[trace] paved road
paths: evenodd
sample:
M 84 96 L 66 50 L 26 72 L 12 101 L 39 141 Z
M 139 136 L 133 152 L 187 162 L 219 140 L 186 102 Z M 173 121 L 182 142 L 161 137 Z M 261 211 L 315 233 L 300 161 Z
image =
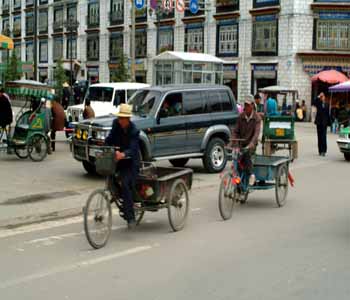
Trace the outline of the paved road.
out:
M 114 229 L 109 243 L 105 248 L 98 251 L 91 250 L 84 236 L 80 217 L 0 232 L 0 291 L 1 299 L 75 299 L 151 299 L 211 299 L 299 299 L 315 300 L 326 299 L 348 300 L 350 295 L 350 262 L 349 257 L 350 235 L 350 206 L 348 188 L 349 164 L 345 162 L 337 151 L 335 145 L 331 143 L 331 154 L 324 159 L 314 155 L 314 143 L 313 128 L 301 129 L 302 158 L 293 166 L 293 173 L 297 180 L 296 188 L 290 190 L 287 206 L 281 209 L 276 208 L 273 192 L 257 192 L 252 194 L 247 204 L 237 209 L 232 220 L 225 222 L 221 221 L 217 207 L 217 188 L 210 184 L 191 193 L 191 213 L 185 231 L 172 233 L 167 222 L 166 212 L 147 214 L 141 226 L 134 232 L 129 232 L 117 217 L 114 221 Z

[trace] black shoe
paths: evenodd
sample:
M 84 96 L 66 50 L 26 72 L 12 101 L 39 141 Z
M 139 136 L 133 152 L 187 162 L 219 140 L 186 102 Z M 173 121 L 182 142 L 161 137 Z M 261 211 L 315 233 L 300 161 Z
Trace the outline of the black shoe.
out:
M 131 230 L 135 229 L 136 227 L 136 220 L 134 219 L 129 221 L 128 222 L 128 229 Z

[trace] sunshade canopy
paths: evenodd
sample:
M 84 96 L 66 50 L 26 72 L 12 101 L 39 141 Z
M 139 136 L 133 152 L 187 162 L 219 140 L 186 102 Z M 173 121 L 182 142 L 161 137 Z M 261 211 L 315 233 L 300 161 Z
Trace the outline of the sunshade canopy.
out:
M 37 81 L 27 80 L 19 80 L 15 81 L 7 82 L 5 88 L 7 92 L 8 93 L 12 95 L 21 96 L 30 96 L 38 98 L 42 98 L 53 99 L 54 95 L 52 88 L 48 86 L 47 85 Z
M 271 86 L 259 89 L 259 92 L 266 93 L 278 93 L 282 94 L 293 93 L 298 93 L 298 91 L 297 89 L 280 86 L 276 86 L 278 85 L 274 86 Z
M 6 49 L 4 50 L 10 50 L 14 49 L 14 44 L 12 39 L 6 36 L 2 35 L 0 35 L 0 50 Z
M 324 83 L 332 84 L 336 84 L 345 82 L 349 80 L 344 74 L 335 70 L 326 70 L 328 71 L 323 71 L 315 75 L 311 78 L 312 82 L 315 82 L 320 81 Z
M 346 82 L 335 85 L 330 87 L 329 90 L 329 91 L 334 93 L 341 92 L 350 92 L 350 81 L 346 81 Z

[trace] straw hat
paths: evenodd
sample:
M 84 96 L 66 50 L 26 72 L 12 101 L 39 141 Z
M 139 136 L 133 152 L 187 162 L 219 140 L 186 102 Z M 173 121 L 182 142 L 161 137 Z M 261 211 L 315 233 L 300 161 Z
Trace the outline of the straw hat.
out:
M 248 104 L 251 105 L 255 103 L 254 98 L 254 96 L 250 95 L 246 96 L 245 99 L 244 104 Z
M 115 115 L 117 115 L 117 117 L 122 117 L 131 118 L 132 116 L 132 106 L 131 106 L 127 104 L 121 104 L 119 108 L 119 112 Z
M 63 82 L 63 86 L 64 88 L 69 87 L 69 85 L 66 81 L 64 84 Z

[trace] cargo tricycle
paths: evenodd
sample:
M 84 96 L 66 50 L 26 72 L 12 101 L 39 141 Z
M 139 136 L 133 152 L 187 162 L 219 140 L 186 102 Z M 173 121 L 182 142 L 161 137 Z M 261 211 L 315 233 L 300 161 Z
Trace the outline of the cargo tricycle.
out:
M 191 169 L 158 167 L 151 163 L 142 162 L 140 172 L 136 181 L 136 186 L 133 190 L 133 197 L 136 222 L 138 226 L 146 212 L 156 212 L 162 209 L 167 209 L 169 222 L 173 231 L 181 231 L 184 227 L 188 216 L 189 208 L 189 191 L 192 186 L 192 178 L 193 172 Z M 121 215 L 123 208 L 123 199 L 121 199 L 121 186 L 117 163 L 115 160 L 115 152 L 117 148 L 104 146 L 96 148 L 96 171 L 101 175 L 106 176 L 106 180 L 105 187 L 94 191 L 89 197 L 83 210 L 84 214 L 84 227 L 86 236 L 88 241 L 93 248 L 98 249 L 106 245 L 110 235 L 112 226 L 112 204 L 115 204 Z

